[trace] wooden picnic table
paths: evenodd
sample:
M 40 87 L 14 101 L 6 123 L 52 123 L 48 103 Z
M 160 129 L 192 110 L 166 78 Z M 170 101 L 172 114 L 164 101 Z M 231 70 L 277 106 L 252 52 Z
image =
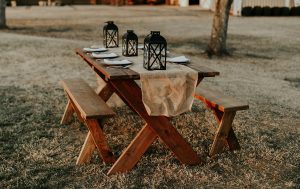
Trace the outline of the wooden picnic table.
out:
M 76 52 L 97 74 L 100 77 L 105 81 L 106 85 L 99 93 L 99 96 L 106 102 L 115 92 L 124 102 L 124 103 L 140 116 L 146 123 L 116 161 L 108 172 L 108 175 L 116 173 L 129 171 L 136 165 L 144 153 L 155 140 L 158 136 L 161 139 L 181 163 L 189 165 L 196 165 L 202 162 L 200 158 L 188 143 L 178 132 L 171 123 L 169 118 L 164 116 L 149 116 L 142 101 L 142 95 L 141 88 L 137 85 L 135 81 L 140 79 L 140 74 L 130 69 L 124 69 L 108 67 L 102 64 L 80 49 L 75 49 Z M 204 66 L 201 66 L 192 62 L 188 66 L 198 72 L 198 84 L 206 77 L 214 77 L 220 73 Z M 135 63 L 142 63 L 142 56 L 130 58 Z M 120 49 L 110 49 L 110 51 L 117 51 Z M 94 144 L 84 144 L 88 146 Z

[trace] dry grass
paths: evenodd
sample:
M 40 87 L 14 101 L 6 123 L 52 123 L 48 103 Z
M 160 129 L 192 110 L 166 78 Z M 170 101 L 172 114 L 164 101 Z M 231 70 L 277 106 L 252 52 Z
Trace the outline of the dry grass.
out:
M 120 8 L 101 6 L 78 6 L 74 7 L 19 8 L 8 9 L 8 24 L 12 29 L 0 33 L 0 162 L 0 188 L 300 188 L 300 100 L 299 75 L 300 71 L 299 18 L 230 18 L 228 46 L 234 56 L 222 59 L 215 58 L 210 60 L 201 55 L 209 39 L 211 20 L 211 13 L 198 10 L 194 7 L 187 9 L 160 7 L 124 7 Z M 204 80 L 201 84 L 222 90 L 226 93 L 249 102 L 251 110 L 237 113 L 234 126 L 242 147 L 241 151 L 224 153 L 213 159 L 207 156 L 216 123 L 211 114 L 199 101 L 194 104 L 193 111 L 177 117 L 171 121 L 206 162 L 203 166 L 183 166 L 175 158 L 160 142 L 155 142 L 132 172 L 107 177 L 105 173 L 111 167 L 103 164 L 95 154 L 91 163 L 83 166 L 75 166 L 75 162 L 87 130 L 75 118 L 70 125 L 60 125 L 59 123 L 66 101 L 62 90 L 58 83 L 61 78 L 74 77 L 82 77 L 95 87 L 95 79 L 92 72 L 73 52 L 74 47 L 83 47 L 100 41 L 99 24 L 107 20 L 116 20 L 122 29 L 133 28 L 143 37 L 149 30 L 159 28 L 167 38 L 172 51 L 187 54 L 191 59 L 221 72 L 221 76 Z M 119 155 L 143 125 L 143 121 L 126 107 L 114 107 L 118 115 L 105 121 L 105 132 L 115 154 Z M 115 99 L 109 103 L 114 104 Z

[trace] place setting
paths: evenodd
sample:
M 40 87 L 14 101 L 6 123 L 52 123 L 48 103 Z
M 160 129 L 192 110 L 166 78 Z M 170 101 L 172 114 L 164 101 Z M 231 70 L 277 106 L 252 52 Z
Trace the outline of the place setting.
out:
M 110 59 L 119 57 L 116 53 L 110 52 L 111 53 L 107 52 L 109 53 L 104 53 L 92 52 L 91 55 L 92 57 L 98 60 L 98 59 L 102 60 L 100 59 Z
M 182 64 L 186 64 L 190 62 L 190 59 L 189 59 L 183 55 L 181 56 L 172 57 L 168 57 L 167 56 L 166 61 L 170 63 Z
M 94 53 L 92 52 L 96 53 L 105 52 L 109 49 L 99 46 L 95 45 L 91 45 L 93 46 L 83 48 L 83 51 L 87 53 Z
M 92 56 L 91 57 L 98 59 L 113 58 L 115 58 L 119 56 L 115 53 L 106 52 L 109 50 L 107 48 L 97 45 L 93 45 L 89 47 L 85 47 L 83 48 L 83 52 L 84 52 L 88 54 Z
M 102 64 L 106 66 L 106 68 L 120 68 L 127 69 L 134 63 L 126 59 L 103 59 L 103 60 Z
M 90 55 L 93 58 L 97 61 L 98 61 L 107 68 L 120 68 L 127 69 L 131 66 L 132 62 L 126 59 L 121 59 L 120 56 L 113 52 L 106 52 L 108 51 L 105 47 L 97 46 L 94 45 L 94 46 L 83 48 L 83 51 Z M 117 58 L 119 59 L 116 59 Z

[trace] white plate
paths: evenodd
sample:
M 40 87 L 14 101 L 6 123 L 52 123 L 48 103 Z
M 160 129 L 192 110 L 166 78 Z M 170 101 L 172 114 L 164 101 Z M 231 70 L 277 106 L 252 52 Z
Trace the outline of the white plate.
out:
M 98 47 L 92 48 L 93 47 L 89 47 L 87 48 L 83 48 L 83 51 L 88 52 L 102 52 L 107 51 L 107 49 L 102 47 Z
M 190 61 L 189 59 L 188 59 L 184 56 L 177 56 L 179 57 L 167 58 L 168 63 L 169 62 L 178 63 L 186 63 Z
M 138 49 L 139 49 L 143 50 L 144 48 L 144 44 L 138 44 Z
M 115 60 L 105 59 L 103 60 L 104 64 L 109 65 L 128 65 L 133 63 L 127 60 Z
M 102 53 L 98 54 L 100 53 L 94 53 L 94 51 L 91 55 L 93 56 L 91 57 L 103 59 L 108 58 L 113 58 L 118 57 L 118 55 L 114 53 Z

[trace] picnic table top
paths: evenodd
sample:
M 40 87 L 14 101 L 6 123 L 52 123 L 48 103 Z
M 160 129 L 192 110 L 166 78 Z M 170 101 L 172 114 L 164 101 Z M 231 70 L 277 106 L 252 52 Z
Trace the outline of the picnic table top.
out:
M 95 59 L 85 52 L 82 51 L 82 49 L 79 48 L 75 49 L 76 54 L 77 54 L 83 58 L 89 65 L 93 67 L 99 72 L 105 76 L 105 78 L 112 80 L 123 79 L 131 79 L 136 80 L 140 79 L 140 74 L 130 69 L 124 69 L 108 67 L 102 64 L 101 65 L 101 60 L 99 61 Z M 213 77 L 220 74 L 219 72 L 204 66 L 202 66 L 194 62 L 190 62 L 187 66 L 197 71 L 198 73 L 198 78 L 209 77 Z M 143 63 L 143 56 L 136 56 L 134 57 L 127 57 L 125 58 L 135 63 Z M 108 51 L 116 53 L 121 56 L 121 48 L 112 48 Z

